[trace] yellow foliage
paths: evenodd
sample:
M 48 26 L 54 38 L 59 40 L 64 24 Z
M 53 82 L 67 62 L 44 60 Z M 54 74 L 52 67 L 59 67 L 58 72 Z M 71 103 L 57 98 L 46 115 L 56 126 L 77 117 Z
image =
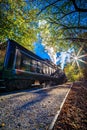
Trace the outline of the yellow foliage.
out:
M 80 80 L 84 78 L 84 74 L 83 74 L 82 70 L 75 66 L 73 66 L 70 64 L 65 67 L 65 72 L 67 77 L 69 81 L 73 81 Z

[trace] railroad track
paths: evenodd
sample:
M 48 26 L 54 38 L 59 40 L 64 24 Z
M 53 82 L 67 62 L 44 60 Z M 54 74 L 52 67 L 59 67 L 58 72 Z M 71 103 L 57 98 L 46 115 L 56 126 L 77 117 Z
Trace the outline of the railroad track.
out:
M 47 130 L 52 128 L 53 127 L 49 125 L 51 125 L 56 114 L 59 109 L 60 111 L 60 107 L 65 98 L 71 87 L 71 85 L 69 82 L 68 84 L 60 85 L 52 87 L 44 88 L 28 90 L 23 90 L 16 93 L 17 92 L 12 92 L 9 94 L 0 96 L 0 118 L 1 130 L 3 130 L 3 128 L 4 127 L 4 129 L 6 130 L 10 129 L 9 130 L 17 129 L 16 130 L 22 129 L 20 130 L 34 130 L 32 129 L 39 130 Z M 4 123 L 4 126 L 3 126 L 2 127 L 2 123 Z

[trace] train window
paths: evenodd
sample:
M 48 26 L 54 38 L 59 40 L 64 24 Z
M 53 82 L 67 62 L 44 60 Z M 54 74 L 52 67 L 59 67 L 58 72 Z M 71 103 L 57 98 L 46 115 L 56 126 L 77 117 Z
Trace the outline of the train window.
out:
M 28 71 L 32 71 L 31 70 L 32 61 L 31 58 L 30 58 L 26 55 L 22 53 L 21 64 L 20 65 L 22 66 L 20 66 L 22 70 Z
M 49 74 L 51 74 L 51 68 L 49 66 Z
M 20 69 L 26 71 L 30 71 L 31 65 L 31 60 L 32 62 L 31 58 L 30 58 L 25 54 L 22 52 L 20 51 L 22 50 L 16 49 L 16 64 L 15 62 L 16 66 L 15 64 L 16 69 Z
M 28 56 L 20 50 L 18 48 L 16 51 L 17 55 L 16 53 L 16 67 L 17 69 L 21 69 L 27 71 L 39 73 L 44 74 L 42 73 L 48 74 L 49 72 L 48 73 L 49 69 L 48 66 L 44 64 L 39 61 L 37 61 L 33 59 L 29 58 L 29 56 Z
M 48 66 L 46 64 L 44 67 L 44 73 L 47 74 L 48 74 Z
M 47 75 L 47 66 L 45 66 L 45 72 Z
M 52 67 L 50 71 L 51 71 L 51 75 L 52 73 Z
M 42 75 L 43 73 L 43 64 L 41 62 L 41 67 L 40 67 Z
M 43 72 L 45 75 L 45 64 L 43 64 Z
M 41 63 L 39 62 L 37 62 L 37 66 L 36 71 L 37 73 L 41 73 Z
M 52 73 L 54 73 L 53 69 L 52 68 Z
M 20 69 L 21 63 L 21 54 L 19 50 L 17 48 L 16 50 L 16 68 L 19 69 Z
M 46 71 L 46 66 L 44 64 L 44 69 L 43 70 L 45 75 Z
M 47 74 L 49 74 L 49 67 L 47 65 Z
M 41 70 L 42 68 L 42 74 L 44 74 L 44 65 L 45 64 L 41 63 L 42 65 Z
M 55 69 L 52 71 L 55 72 Z
M 51 73 L 50 69 L 52 68 L 48 67 L 48 73 L 51 74 Z
M 10 44 L 8 47 L 8 50 L 6 60 L 6 64 L 7 68 L 12 69 L 13 67 L 15 55 L 15 45 Z
M 48 73 L 48 69 L 46 65 L 46 75 Z
M 50 69 L 50 76 L 51 74 L 51 67 Z
M 35 60 L 31 60 L 31 67 L 30 71 L 32 72 L 36 72 L 37 65 Z
M 6 43 L 2 43 L 2 45 L 0 42 L 0 70 L 3 68 L 5 56 L 6 52 L 7 44 Z
M 48 65 L 47 67 L 47 75 L 48 73 Z
M 39 73 L 43 74 L 44 72 L 44 67 L 43 63 L 39 62 L 37 62 L 37 67 L 36 72 Z

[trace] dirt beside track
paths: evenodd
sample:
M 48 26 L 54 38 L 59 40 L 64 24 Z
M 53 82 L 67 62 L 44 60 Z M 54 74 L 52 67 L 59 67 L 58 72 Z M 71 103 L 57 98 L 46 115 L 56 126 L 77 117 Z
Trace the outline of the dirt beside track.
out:
M 72 87 L 70 92 L 66 100 L 59 116 L 57 120 L 53 129 L 54 130 L 87 130 L 87 81 L 81 81 L 79 82 L 75 82 Z

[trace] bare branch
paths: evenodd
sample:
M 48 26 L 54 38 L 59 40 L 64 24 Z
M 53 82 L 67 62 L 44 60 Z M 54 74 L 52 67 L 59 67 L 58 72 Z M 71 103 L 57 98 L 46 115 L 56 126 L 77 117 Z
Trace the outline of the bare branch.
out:
M 72 27 L 65 26 L 67 27 L 63 27 L 63 29 L 82 29 L 87 30 L 87 26 L 70 26 Z
M 40 15 L 42 12 L 43 11 L 49 7 L 60 1 L 61 0 L 57 0 L 53 2 L 41 9 L 41 11 L 36 15 Z
M 65 37 L 67 38 L 62 38 L 57 40 L 70 40 L 74 42 L 78 42 L 76 41 L 81 42 L 87 42 L 87 39 L 81 38 L 77 38 L 69 37 Z
M 62 26 L 66 28 L 69 27 L 65 25 L 60 23 L 57 21 L 49 17 L 50 21 L 51 19 L 50 23 L 56 24 L 60 26 Z
M 81 8 L 78 7 L 75 0 L 71 0 L 75 8 L 75 10 L 77 10 L 79 12 L 87 12 L 87 9 Z
M 58 19 L 56 20 L 60 20 L 69 15 L 78 11 L 72 11 L 64 15 Z
M 58 24 L 60 26 L 60 30 L 61 28 L 65 30 L 70 29 L 82 29 L 87 30 L 87 26 L 71 26 L 65 25 L 49 17 L 50 21 L 51 19 L 50 23 L 54 24 Z

